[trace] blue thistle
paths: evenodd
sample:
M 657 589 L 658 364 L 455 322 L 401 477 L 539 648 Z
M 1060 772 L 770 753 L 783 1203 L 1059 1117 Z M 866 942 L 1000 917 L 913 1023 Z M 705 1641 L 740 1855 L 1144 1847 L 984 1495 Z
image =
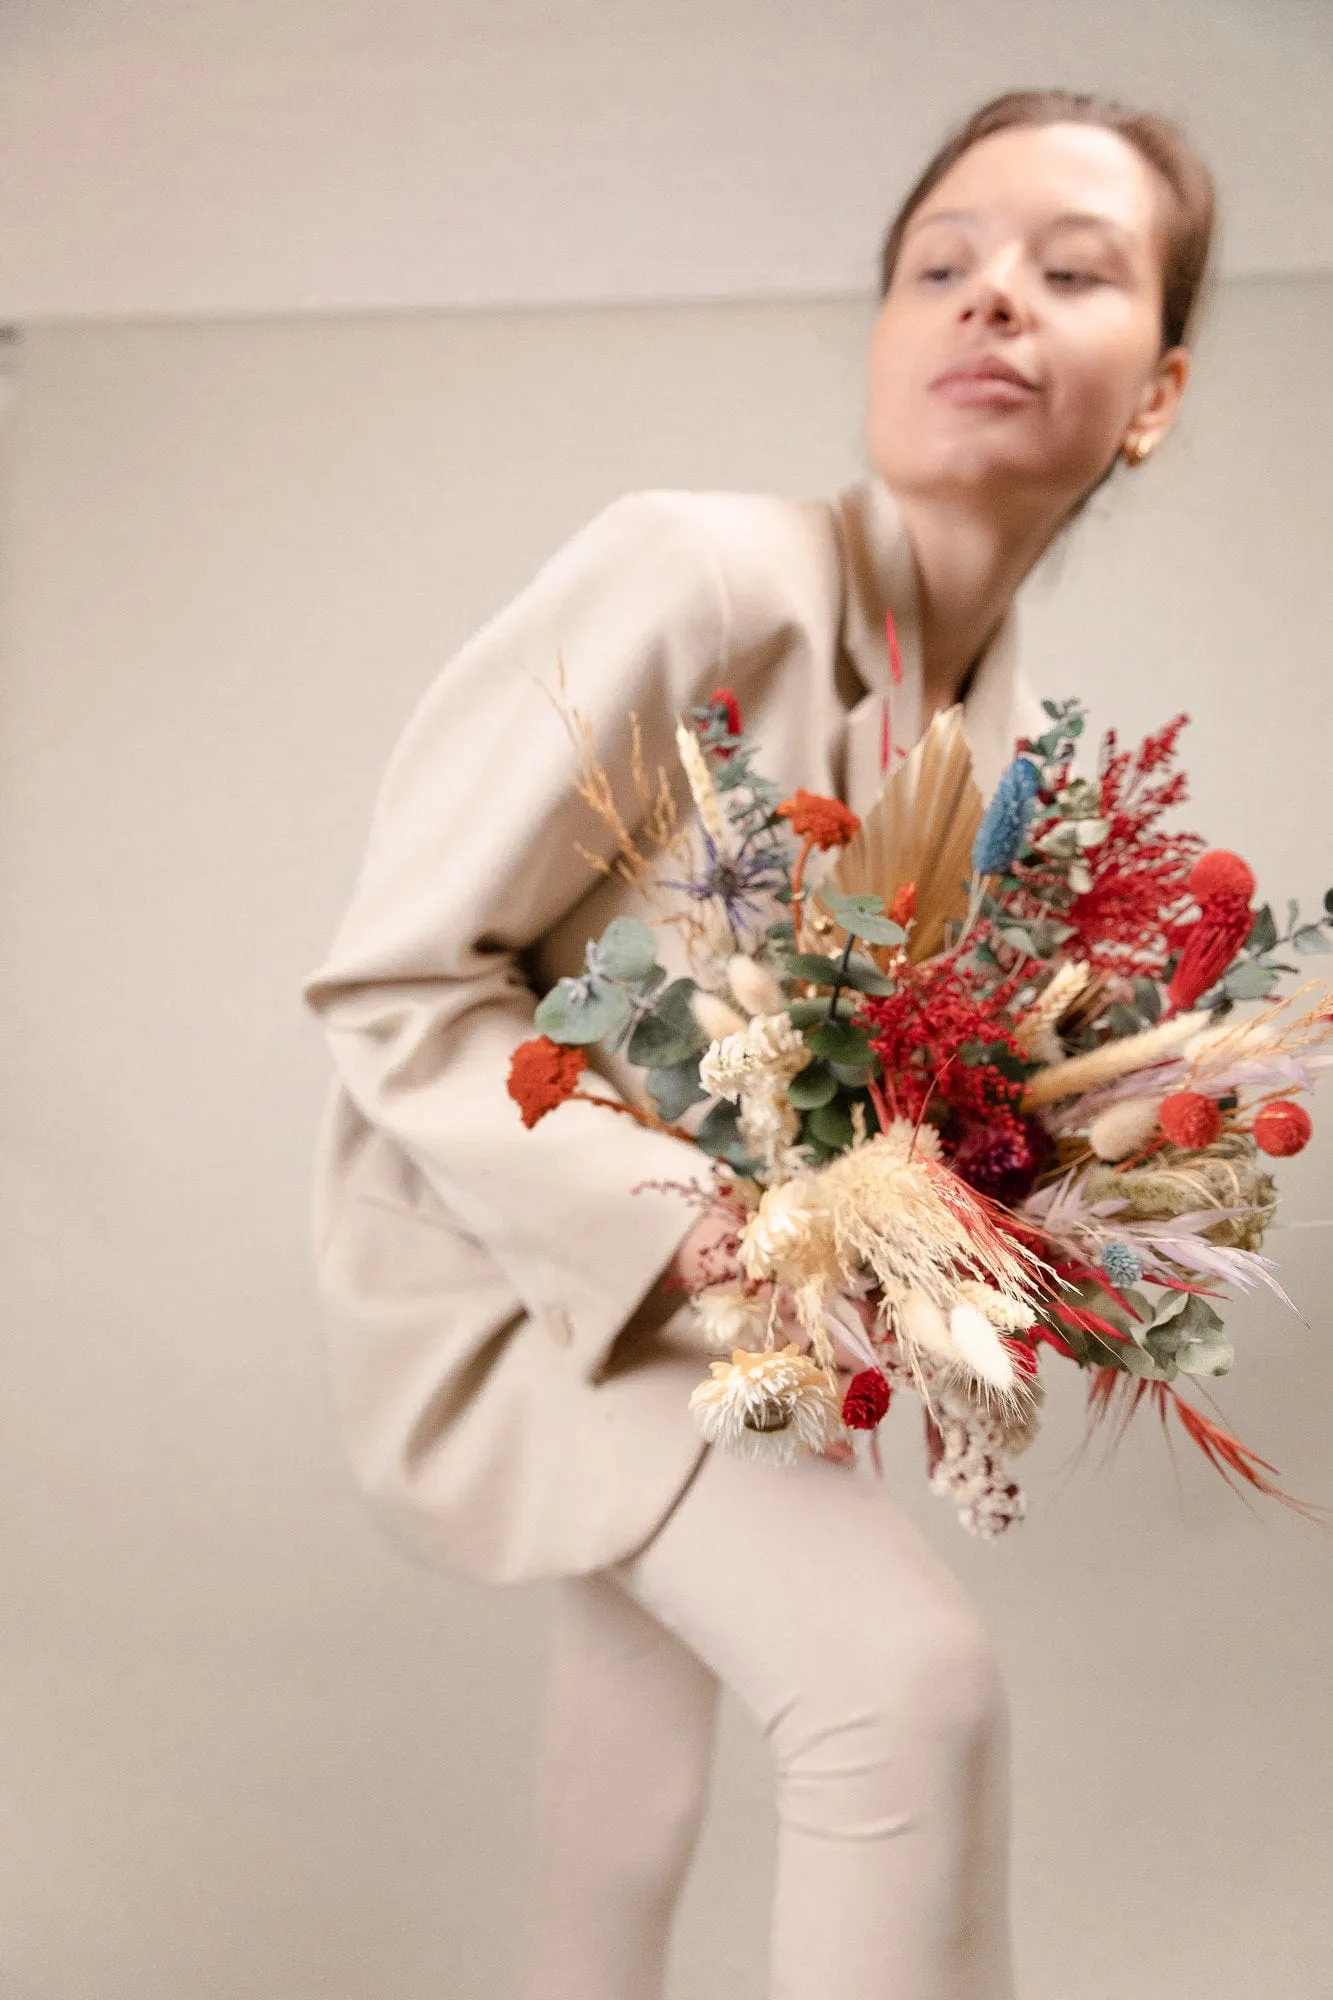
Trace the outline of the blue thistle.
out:
M 1102 1270 L 1113 1285 L 1120 1289 L 1135 1286 L 1143 1275 L 1143 1267 L 1139 1256 L 1128 1243 L 1118 1239 L 1107 1242 L 1102 1251 L 1100 1261 Z
M 1026 756 L 1020 755 L 1014 758 L 1002 774 L 977 831 L 972 852 L 972 866 L 979 875 L 1004 874 L 1011 866 L 1021 846 L 1032 815 L 1033 805 L 1040 782 L 1040 774 L 1035 764 Z

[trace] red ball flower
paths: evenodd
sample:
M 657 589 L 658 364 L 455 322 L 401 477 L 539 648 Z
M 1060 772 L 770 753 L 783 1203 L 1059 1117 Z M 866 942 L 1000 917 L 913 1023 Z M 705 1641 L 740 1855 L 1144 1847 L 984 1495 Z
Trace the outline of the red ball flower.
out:
M 1239 896 L 1248 904 L 1255 891 L 1256 879 L 1248 864 L 1235 853 L 1225 850 L 1209 850 L 1198 858 L 1186 878 L 1186 886 L 1199 903 L 1218 895 Z
M 846 1389 L 842 1407 L 843 1420 L 850 1429 L 873 1430 L 883 1418 L 889 1407 L 892 1393 L 889 1382 L 879 1369 L 865 1369 L 853 1376 Z
M 1197 1092 L 1181 1091 L 1165 1097 L 1159 1110 L 1158 1119 L 1161 1130 L 1171 1142 L 1185 1149 L 1196 1150 L 1207 1146 L 1218 1136 L 1222 1126 L 1221 1114 L 1214 1100 Z
M 1304 1149 L 1312 1134 L 1312 1120 L 1303 1107 L 1289 1100 L 1276 1100 L 1262 1107 L 1254 1120 L 1253 1135 L 1258 1148 L 1271 1156 L 1282 1157 L 1293 1155 Z

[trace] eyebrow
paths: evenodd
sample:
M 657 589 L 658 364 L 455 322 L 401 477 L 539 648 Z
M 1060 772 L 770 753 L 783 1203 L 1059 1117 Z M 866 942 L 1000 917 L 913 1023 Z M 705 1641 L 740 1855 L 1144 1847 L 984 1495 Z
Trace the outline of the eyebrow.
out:
M 1053 218 L 1048 226 L 1050 229 L 1073 226 L 1092 227 L 1101 231 L 1119 246 L 1127 246 L 1130 240 L 1128 232 L 1108 218 L 1092 212 L 1080 211 L 1066 211 Z M 973 210 L 952 209 L 931 211 L 915 219 L 909 228 L 924 227 L 935 221 L 974 221 L 980 219 L 980 212 Z

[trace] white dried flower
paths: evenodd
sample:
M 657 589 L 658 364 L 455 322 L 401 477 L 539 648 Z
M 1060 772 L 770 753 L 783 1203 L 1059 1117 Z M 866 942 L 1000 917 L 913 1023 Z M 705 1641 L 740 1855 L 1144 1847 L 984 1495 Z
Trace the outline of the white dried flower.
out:
M 835 1380 L 792 1343 L 783 1348 L 754 1352 L 737 1347 L 730 1360 L 710 1363 L 710 1380 L 698 1384 L 688 1404 L 705 1438 L 746 1457 L 762 1457 L 787 1463 L 801 1452 L 820 1451 L 842 1432 L 840 1401 Z
M 727 975 L 732 994 L 740 1007 L 750 1015 L 782 1013 L 786 1003 L 779 980 L 772 970 L 749 956 L 737 953 L 728 960 Z
M 765 1334 L 769 1315 L 769 1303 L 751 1296 L 735 1285 L 720 1284 L 705 1288 L 694 1296 L 693 1303 L 705 1336 L 711 1346 L 726 1352 L 748 1345 Z
M 831 1282 L 836 1273 L 829 1221 L 822 1204 L 817 1176 L 800 1172 L 780 1184 L 766 1189 L 756 1210 L 749 1216 L 740 1233 L 738 1256 L 746 1275 L 754 1279 L 778 1279 L 787 1283 L 804 1275 L 808 1266 L 829 1270 Z
M 892 1119 L 889 1125 L 878 1137 L 877 1142 L 890 1157 L 905 1160 L 912 1157 L 923 1158 L 939 1161 L 943 1155 L 937 1128 L 923 1119 L 919 1125 L 904 1117 L 899 1116 Z
M 700 1075 L 704 1089 L 733 1101 L 762 1078 L 783 1084 L 811 1060 L 811 1050 L 786 1013 L 754 1016 L 741 1030 L 732 1032 L 713 1043 L 701 1058 Z

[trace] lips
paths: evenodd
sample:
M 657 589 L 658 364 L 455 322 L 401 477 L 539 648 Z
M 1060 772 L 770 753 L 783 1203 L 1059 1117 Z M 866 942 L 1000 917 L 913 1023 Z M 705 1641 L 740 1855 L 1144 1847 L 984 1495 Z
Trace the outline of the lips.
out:
M 994 381 L 1008 383 L 1022 389 L 1033 390 L 1037 385 L 1011 364 L 993 356 L 979 356 L 956 364 L 936 377 L 930 386 L 934 388 L 953 383 Z

